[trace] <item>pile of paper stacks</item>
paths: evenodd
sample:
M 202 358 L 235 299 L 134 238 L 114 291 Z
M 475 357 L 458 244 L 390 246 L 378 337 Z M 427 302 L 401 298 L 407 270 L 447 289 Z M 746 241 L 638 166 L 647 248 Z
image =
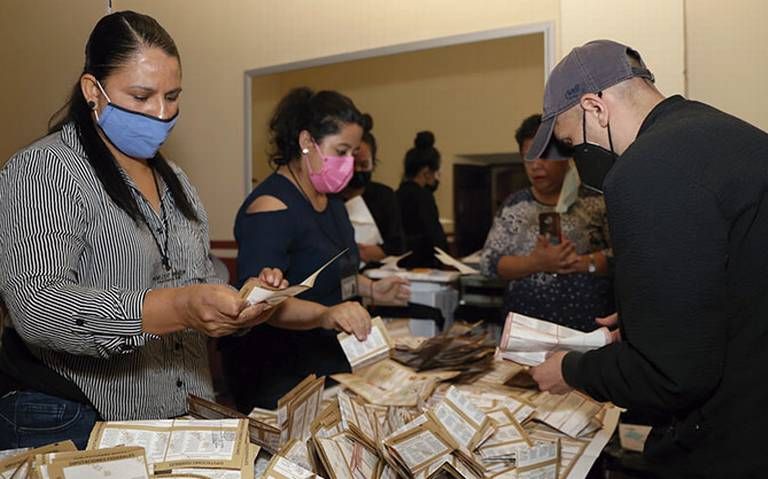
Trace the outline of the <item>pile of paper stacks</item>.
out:
M 254 479 L 254 464 L 260 448 L 248 440 L 247 421 L 242 419 L 209 420 L 177 419 L 169 420 L 114 422 L 97 422 L 91 434 L 86 451 L 80 451 L 69 441 L 23 451 L 17 454 L 0 459 L 0 478 L 64 479 L 77 478 L 143 479 L 148 478 L 193 478 Z
M 331 479 L 460 478 L 464 479 L 497 478 L 575 479 L 584 477 L 617 426 L 618 409 L 598 403 L 576 392 L 561 396 L 510 386 L 526 375 L 527 367 L 508 361 L 488 359 L 484 370 L 473 366 L 472 383 L 456 384 L 462 372 L 444 367 L 450 359 L 433 369 L 419 371 L 391 359 L 394 344 L 402 344 L 404 338 L 391 338 L 383 321 L 375 319 L 374 331 L 364 343 L 347 343 L 350 337 L 342 334 L 338 338 L 355 372 L 331 376 L 339 384 L 326 391 L 324 378 L 310 376 L 279 400 L 277 411 L 254 409 L 248 417 L 221 405 L 190 396 L 189 411 L 193 418 L 157 421 L 99 422 L 93 431 L 86 451 L 76 451 L 72 443 L 60 443 L 32 450 L 17 450 L 0 456 L 0 478 L 21 477 L 59 478 L 80 477 L 107 477 L 111 479 L 157 477 L 231 479 L 291 479 L 322 478 Z M 443 339 L 420 342 L 405 337 L 412 350 L 424 351 L 436 344 L 462 351 L 472 344 L 484 350 L 486 340 L 474 327 L 460 327 Z M 420 368 L 429 361 L 426 357 L 419 358 Z M 434 348 L 437 357 L 446 351 Z
M 470 382 L 480 375 L 488 371 L 491 367 L 496 349 L 496 343 L 480 323 L 474 325 L 454 324 L 447 332 L 420 342 L 406 340 L 398 341 L 392 355 L 395 360 L 418 371 L 449 370 L 457 373 L 453 380 L 460 383 Z

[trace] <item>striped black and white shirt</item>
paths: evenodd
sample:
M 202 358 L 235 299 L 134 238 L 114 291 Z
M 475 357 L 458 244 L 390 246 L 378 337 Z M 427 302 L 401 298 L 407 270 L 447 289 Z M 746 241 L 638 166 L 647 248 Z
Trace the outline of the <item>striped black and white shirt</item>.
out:
M 161 215 L 152 208 L 127 175 L 123 174 L 141 210 L 162 245 L 168 234 L 168 254 L 174 275 L 165 275 L 157 243 L 145 224 L 136 222 L 113 203 L 84 156 L 74 125 L 68 123 L 61 131 L 50 135 L 14 155 L 0 172 L 0 293 L 8 309 L 12 325 L 30 348 L 44 363 L 79 386 L 105 420 L 155 419 L 185 414 L 185 400 L 188 392 L 208 398 L 213 396 L 204 335 L 190 330 L 160 337 L 142 331 L 142 308 L 145 295 L 151 288 L 176 287 L 198 283 L 217 282 L 210 259 L 207 217 L 197 193 L 179 167 L 172 165 L 201 221 L 191 222 L 177 209 L 167 186 L 158 178 L 162 203 L 167 214 L 167 232 Z

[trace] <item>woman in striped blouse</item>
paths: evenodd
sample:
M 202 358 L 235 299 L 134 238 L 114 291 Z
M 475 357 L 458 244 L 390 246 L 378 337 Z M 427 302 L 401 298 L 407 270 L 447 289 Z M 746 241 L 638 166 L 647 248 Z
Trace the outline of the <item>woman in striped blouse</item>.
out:
M 288 328 L 336 327 L 365 337 L 371 320 L 359 305 L 342 305 L 336 308 L 303 305 L 299 310 L 278 307 L 276 311 L 263 304 L 248 306 L 233 289 L 216 281 L 210 259 L 207 216 L 185 173 L 157 153 L 177 120 L 181 80 L 180 56 L 169 34 L 151 17 L 132 12 L 118 12 L 100 19 L 86 45 L 84 70 L 49 135 L 14 155 L 0 171 L 0 293 L 7 312 L 0 356 L 0 449 L 33 446 L 69 438 L 84 446 L 95 419 L 118 420 L 166 418 L 185 414 L 187 394 L 213 397 L 205 337 L 228 335 L 267 320 Z M 266 268 L 261 278 L 278 286 L 282 283 L 282 272 Z

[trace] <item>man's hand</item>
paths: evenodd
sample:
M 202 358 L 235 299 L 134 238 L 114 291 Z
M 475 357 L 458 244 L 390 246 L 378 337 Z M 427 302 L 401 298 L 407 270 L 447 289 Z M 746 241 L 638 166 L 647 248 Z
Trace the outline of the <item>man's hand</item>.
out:
M 620 331 L 618 328 L 618 313 L 615 313 L 608 316 L 596 318 L 595 321 L 598 325 L 609 328 L 610 332 L 610 343 L 619 342 L 622 340 Z
M 563 359 L 567 353 L 564 351 L 558 351 L 550 355 L 544 363 L 530 369 L 530 373 L 532 377 L 538 385 L 540 390 L 556 394 L 565 394 L 573 390 L 565 381 L 562 374 L 562 365 Z

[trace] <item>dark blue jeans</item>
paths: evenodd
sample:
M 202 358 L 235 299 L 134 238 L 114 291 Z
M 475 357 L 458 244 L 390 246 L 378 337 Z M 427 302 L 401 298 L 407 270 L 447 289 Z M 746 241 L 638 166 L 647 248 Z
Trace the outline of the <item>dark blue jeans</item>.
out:
M 91 406 L 41 393 L 29 391 L 14 391 L 0 398 L 0 450 L 27 447 L 36 447 L 68 439 L 73 441 L 79 449 L 84 449 L 97 418 L 96 412 Z

